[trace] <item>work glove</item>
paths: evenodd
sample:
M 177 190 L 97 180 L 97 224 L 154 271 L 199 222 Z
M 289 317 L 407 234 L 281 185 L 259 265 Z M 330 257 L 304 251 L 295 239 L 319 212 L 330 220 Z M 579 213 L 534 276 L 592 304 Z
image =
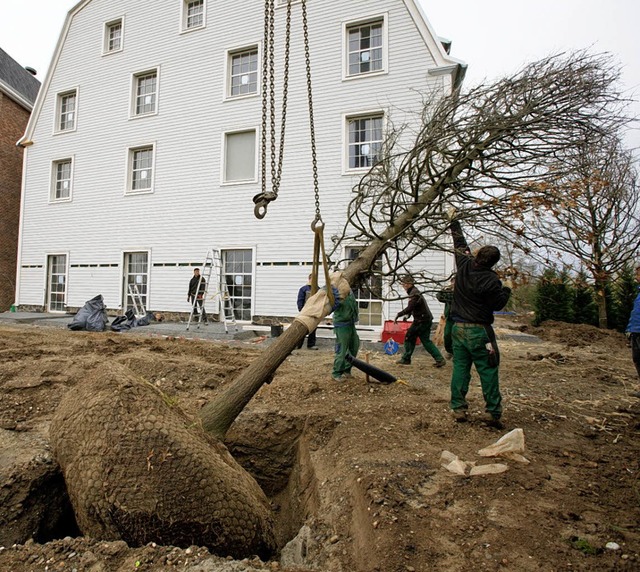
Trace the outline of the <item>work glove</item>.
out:
M 450 207 L 446 212 L 446 216 L 449 221 L 453 221 L 456 217 L 457 213 L 457 209 L 454 207 Z
M 627 347 L 631 347 L 631 333 L 629 332 L 625 332 L 626 339 L 626 343 Z
M 514 285 L 512 280 L 509 278 L 505 278 L 502 282 L 503 286 L 509 288 L 509 289 L 513 289 Z

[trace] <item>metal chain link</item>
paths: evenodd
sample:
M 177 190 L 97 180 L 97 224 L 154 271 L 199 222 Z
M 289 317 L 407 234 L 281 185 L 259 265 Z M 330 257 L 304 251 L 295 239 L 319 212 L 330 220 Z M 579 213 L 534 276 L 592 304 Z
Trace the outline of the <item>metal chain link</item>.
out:
M 266 213 L 266 208 L 269 203 L 277 198 L 281 180 L 285 141 L 289 75 L 291 23 L 291 0 L 287 0 L 284 65 L 283 66 L 283 90 L 280 126 L 280 139 L 278 149 L 276 153 L 276 117 L 275 74 L 275 0 L 265 0 L 264 30 L 262 68 L 262 103 L 261 170 L 261 193 L 252 198 L 256 205 L 254 212 L 257 218 L 263 218 Z M 270 156 L 271 192 L 267 187 L 267 131 L 269 132 Z
M 305 55 L 305 61 L 307 81 L 307 87 L 309 114 L 310 138 L 311 146 L 313 179 L 315 199 L 316 218 L 312 224 L 312 228 L 322 221 L 320 210 L 319 185 L 318 177 L 317 158 L 315 132 L 312 87 L 309 39 L 306 4 L 306 0 L 301 0 Z

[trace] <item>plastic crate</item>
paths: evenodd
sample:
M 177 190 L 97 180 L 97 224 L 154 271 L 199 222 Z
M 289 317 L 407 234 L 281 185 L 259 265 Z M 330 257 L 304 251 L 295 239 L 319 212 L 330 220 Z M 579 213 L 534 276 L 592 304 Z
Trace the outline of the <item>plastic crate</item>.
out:
M 384 343 L 390 339 L 392 339 L 399 344 L 403 344 L 405 340 L 406 332 L 408 330 L 412 323 L 411 321 L 399 321 L 395 324 L 393 320 L 386 320 L 381 335 L 381 341 Z M 416 344 L 420 344 L 419 339 L 416 340 Z

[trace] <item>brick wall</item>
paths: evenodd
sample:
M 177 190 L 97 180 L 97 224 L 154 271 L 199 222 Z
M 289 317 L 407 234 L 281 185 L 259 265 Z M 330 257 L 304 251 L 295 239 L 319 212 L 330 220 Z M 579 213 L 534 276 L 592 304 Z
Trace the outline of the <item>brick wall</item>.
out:
M 23 135 L 29 116 L 29 112 L 0 92 L 0 311 L 7 311 L 14 302 L 19 221 L 23 149 L 16 146 L 16 141 Z

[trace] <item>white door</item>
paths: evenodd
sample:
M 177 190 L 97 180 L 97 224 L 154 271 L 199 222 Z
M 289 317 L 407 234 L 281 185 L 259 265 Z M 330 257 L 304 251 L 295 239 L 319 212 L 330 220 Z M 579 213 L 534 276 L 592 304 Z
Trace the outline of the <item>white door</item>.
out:
M 222 279 L 226 281 L 227 286 L 233 309 L 236 321 L 246 321 L 250 322 L 252 318 L 252 302 L 253 288 L 252 284 L 253 276 L 253 253 L 252 249 L 222 250 Z
M 144 310 L 148 308 L 147 302 L 148 298 L 148 252 L 128 252 L 124 254 L 123 297 L 123 308 L 125 311 L 139 307 L 141 302 Z
M 67 255 L 48 255 L 47 286 L 47 311 L 52 312 L 66 312 L 66 293 L 67 271 Z
M 374 272 L 367 275 L 362 279 L 358 287 L 353 290 L 354 295 L 358 303 L 359 311 L 359 325 L 364 326 L 383 326 L 383 320 L 382 278 L 380 272 L 382 263 L 381 259 L 377 259 L 374 263 L 373 268 Z M 346 252 L 348 260 L 355 260 L 362 248 L 352 247 L 347 247 Z

